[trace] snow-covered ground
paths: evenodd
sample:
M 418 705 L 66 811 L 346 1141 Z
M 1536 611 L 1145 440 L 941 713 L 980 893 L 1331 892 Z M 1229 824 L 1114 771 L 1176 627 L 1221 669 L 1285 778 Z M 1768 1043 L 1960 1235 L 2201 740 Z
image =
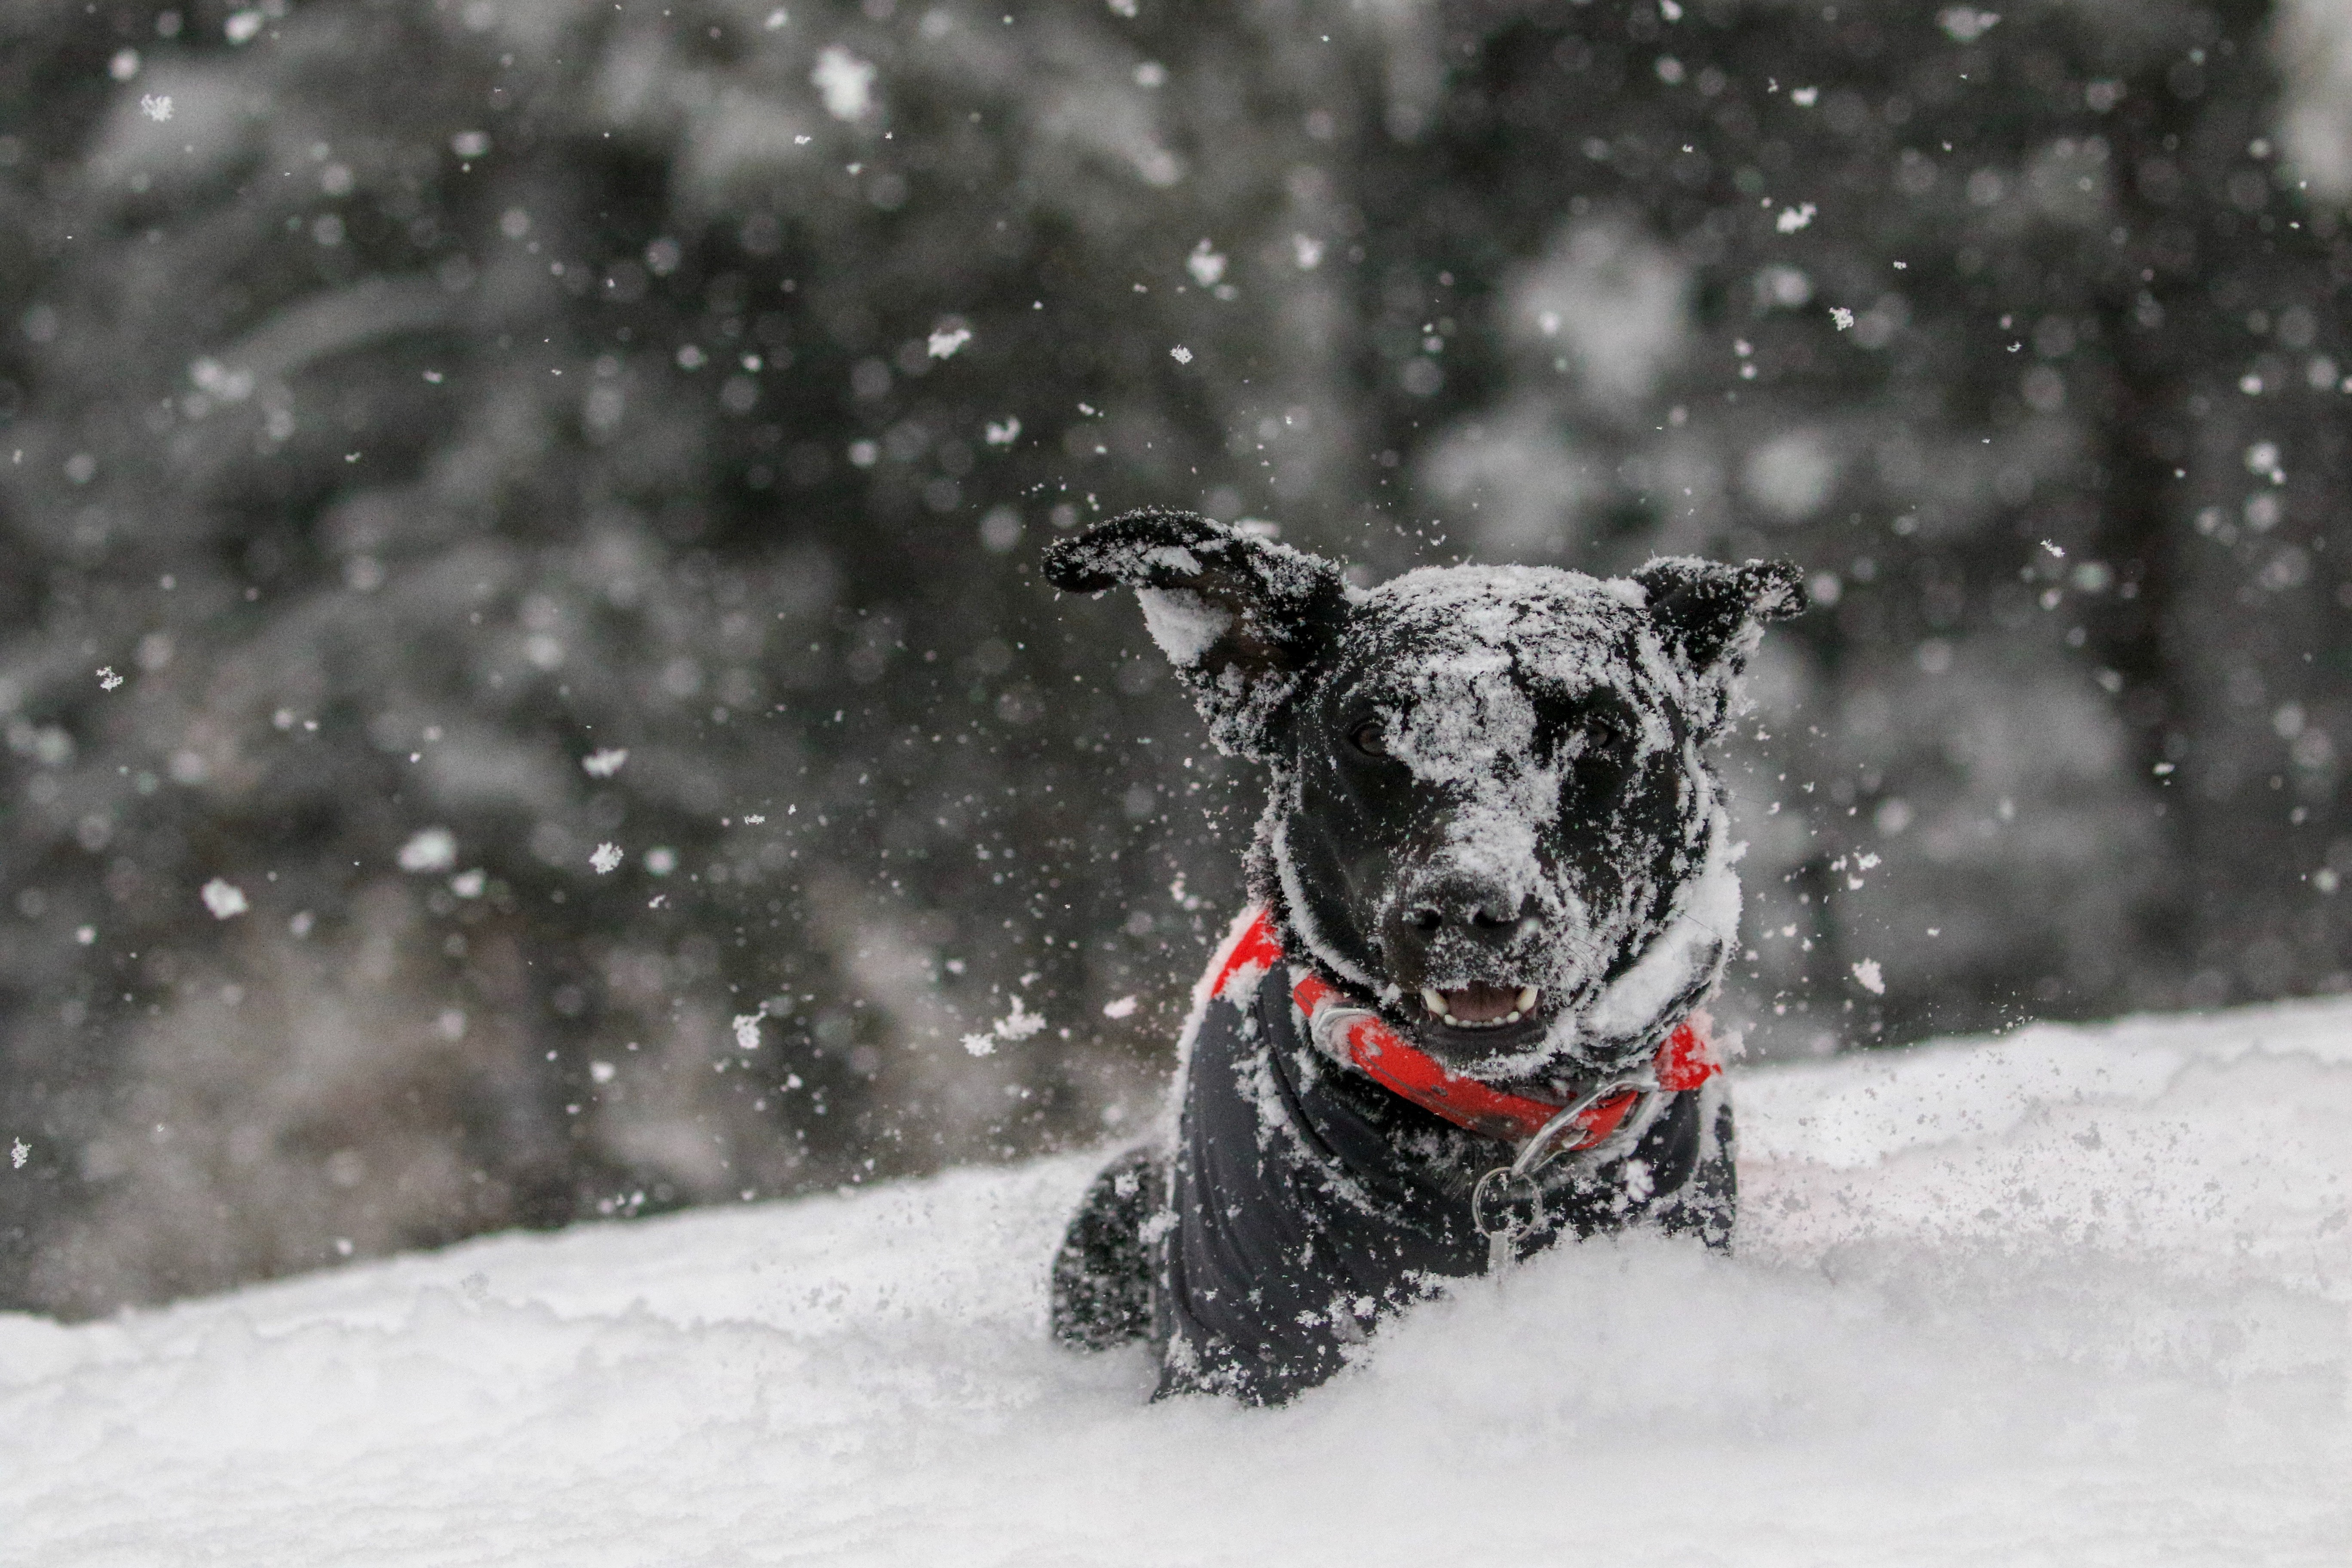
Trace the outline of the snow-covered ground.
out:
M 1371 1363 L 1283 1411 L 1142 1402 L 1150 1373 L 1139 1352 L 1085 1360 L 1049 1348 L 1042 1333 L 1045 1259 L 1091 1161 L 1071 1158 L 828 1198 L 482 1242 L 79 1328 L 0 1317 L 0 1561 L 59 1568 L 221 1563 L 245 1567 L 823 1563 L 1376 1563 L 2343 1564 L 2352 1560 L 2352 1006 L 2316 1005 L 2015 1036 L 1741 1075 L 1745 1239 L 1734 1260 L 1651 1241 L 1576 1247 L 1424 1310 L 1383 1333 Z

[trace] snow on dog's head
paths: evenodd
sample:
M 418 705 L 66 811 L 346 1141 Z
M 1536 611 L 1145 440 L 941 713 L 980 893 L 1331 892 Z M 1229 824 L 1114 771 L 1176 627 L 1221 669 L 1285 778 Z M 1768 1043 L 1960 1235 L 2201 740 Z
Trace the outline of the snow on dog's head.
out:
M 1217 744 L 1272 766 L 1273 791 L 1253 857 L 1253 880 L 1304 953 L 1452 1065 L 1494 1080 L 1531 1080 L 1645 1053 L 1717 981 L 1738 921 L 1738 889 L 1717 789 L 1703 752 L 1736 710 L 1738 679 L 1766 624 L 1803 608 L 1801 575 L 1789 564 L 1660 559 L 1623 580 L 1536 567 L 1422 568 L 1370 591 L 1352 590 L 1331 563 L 1186 513 L 1152 510 L 1124 515 L 1048 549 L 1047 575 L 1070 591 L 1135 588 L 1153 636 L 1191 687 Z

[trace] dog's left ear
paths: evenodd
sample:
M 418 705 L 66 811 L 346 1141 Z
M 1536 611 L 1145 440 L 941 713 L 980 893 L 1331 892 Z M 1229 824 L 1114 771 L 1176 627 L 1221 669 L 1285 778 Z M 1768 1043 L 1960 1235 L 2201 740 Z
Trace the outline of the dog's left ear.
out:
M 1751 561 L 1737 567 L 1690 556 L 1654 559 L 1632 576 L 1646 592 L 1648 608 L 1669 650 L 1684 662 L 1714 711 L 1698 716 L 1710 730 L 1727 716 L 1731 689 L 1759 643 L 1766 624 L 1801 615 L 1809 605 L 1801 570 L 1792 563 Z
M 1064 591 L 1094 593 L 1123 584 L 1135 590 L 1152 637 L 1190 687 L 1214 742 L 1228 752 L 1267 759 L 1275 722 L 1346 612 L 1346 584 L 1339 568 L 1329 562 L 1188 512 L 1150 508 L 1127 513 L 1047 546 L 1043 563 L 1047 579 Z

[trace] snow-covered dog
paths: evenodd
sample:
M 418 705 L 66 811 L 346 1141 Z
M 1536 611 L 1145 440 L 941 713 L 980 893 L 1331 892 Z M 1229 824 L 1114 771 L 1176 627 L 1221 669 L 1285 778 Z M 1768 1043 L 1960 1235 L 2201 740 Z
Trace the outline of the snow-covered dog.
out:
M 1204 1389 L 1278 1401 L 1332 1374 L 1385 1310 L 1555 1239 L 1642 1223 L 1725 1242 L 1735 1205 L 1731 1110 L 1697 1008 L 1716 986 L 1734 940 L 1740 897 L 1720 794 L 1704 753 L 1734 713 L 1737 681 L 1766 624 L 1803 608 L 1801 577 L 1789 564 L 1658 559 L 1627 580 L 1525 566 L 1429 568 L 1360 591 L 1331 563 L 1187 513 L 1147 509 L 1051 546 L 1046 574 L 1066 591 L 1135 590 L 1152 636 L 1191 688 L 1216 744 L 1268 765 L 1271 795 L 1246 867 L 1255 900 L 1203 976 L 1182 1043 L 1181 1115 L 1171 1142 L 1122 1155 L 1092 1186 L 1054 1264 L 1054 1323 L 1064 1342 L 1094 1348 L 1149 1337 L 1163 1354 L 1160 1393 Z

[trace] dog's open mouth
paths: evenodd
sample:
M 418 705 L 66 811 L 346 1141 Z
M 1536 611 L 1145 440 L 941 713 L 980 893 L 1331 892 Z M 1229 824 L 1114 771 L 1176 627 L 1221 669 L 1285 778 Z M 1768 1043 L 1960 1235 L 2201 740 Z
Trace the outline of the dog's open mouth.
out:
M 1514 1025 L 1537 1016 L 1541 994 L 1537 987 L 1491 984 L 1474 984 L 1452 989 L 1423 988 L 1422 1002 L 1431 1019 L 1460 1028 L 1495 1028 Z

